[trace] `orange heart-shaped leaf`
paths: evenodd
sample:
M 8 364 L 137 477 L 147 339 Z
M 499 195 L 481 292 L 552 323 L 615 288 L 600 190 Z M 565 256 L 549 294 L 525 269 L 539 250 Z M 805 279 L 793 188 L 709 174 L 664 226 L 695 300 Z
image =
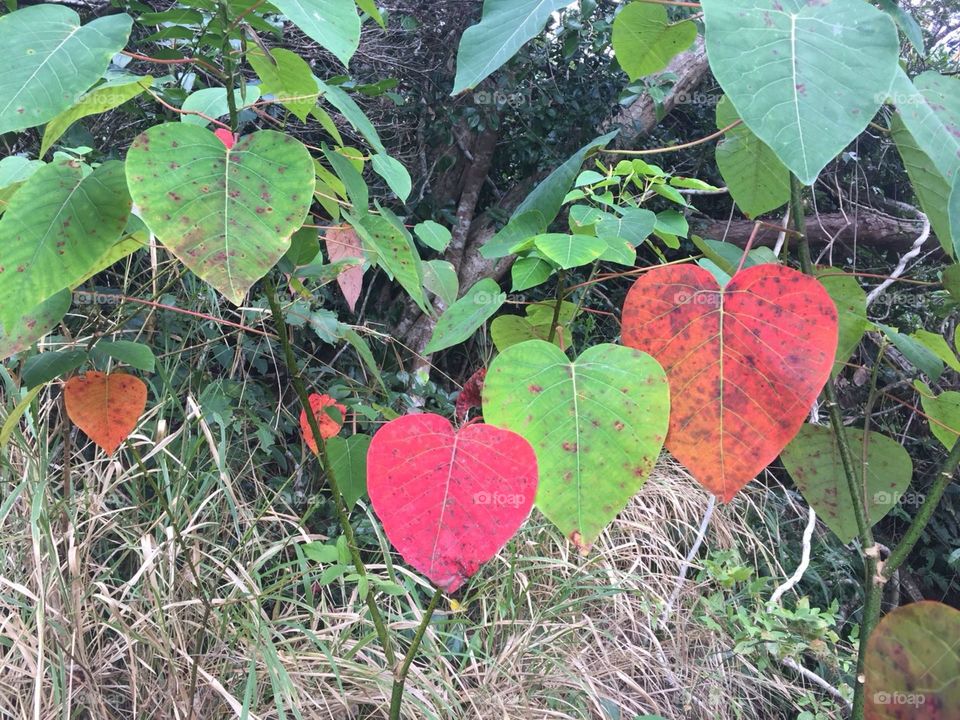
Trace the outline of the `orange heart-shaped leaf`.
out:
M 95 371 L 90 371 L 82 376 L 75 376 L 67 381 L 64 391 L 66 410 L 69 417 L 90 439 L 109 454 L 113 453 L 134 429 L 146 406 L 147 388 L 144 382 L 138 378 L 124 373 L 112 373 L 108 375 Z
M 822 285 L 813 278 L 781 265 L 761 264 L 738 272 L 722 290 L 711 272 L 692 264 L 659 267 L 643 275 L 631 288 L 623 308 L 623 344 L 645 351 L 657 359 L 666 370 L 671 389 L 671 419 L 665 446 L 707 489 L 727 502 L 777 456 L 799 430 L 813 402 L 828 379 L 838 340 L 837 309 Z
M 337 421 L 326 412 L 325 408 L 332 407 L 337 409 L 342 417 L 346 414 L 346 406 L 337 403 L 330 395 L 313 393 L 309 397 L 310 406 L 316 420 L 322 441 L 335 436 L 339 433 L 342 423 Z M 301 409 L 300 420 L 300 425 L 302 436 L 306 444 L 315 455 L 319 453 L 318 443 L 312 433 L 306 412 Z

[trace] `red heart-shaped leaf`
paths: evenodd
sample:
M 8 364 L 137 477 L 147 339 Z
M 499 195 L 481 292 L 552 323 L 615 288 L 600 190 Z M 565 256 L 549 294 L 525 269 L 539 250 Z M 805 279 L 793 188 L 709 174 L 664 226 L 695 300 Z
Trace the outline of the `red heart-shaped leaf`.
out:
M 126 373 L 112 373 L 108 375 L 95 371 L 91 371 L 82 376 L 77 376 L 68 380 L 64 389 L 66 411 L 71 420 L 94 442 L 109 454 L 113 453 L 133 430 L 145 408 L 148 388 L 140 379 Z
M 337 282 L 351 311 L 353 312 L 362 290 L 364 271 L 362 266 L 364 255 L 362 245 L 359 237 L 354 229 L 347 224 L 339 227 L 330 229 L 326 232 L 325 241 L 330 262 L 334 263 L 342 260 L 355 259 L 358 264 L 341 272 L 337 277 Z
M 368 495 L 389 539 L 406 561 L 445 591 L 452 593 L 503 547 L 529 515 L 536 494 L 538 471 L 534 449 L 519 434 L 477 422 L 455 431 L 447 419 L 434 414 L 406 415 L 387 423 L 375 434 L 367 456 Z
M 784 266 L 768 264 L 754 266 L 738 272 L 722 290 L 711 272 L 692 264 L 659 267 L 643 275 L 631 288 L 623 308 L 623 344 L 651 353 L 665 369 L 670 383 L 672 410 L 666 448 L 709 490 L 726 502 L 770 463 L 797 433 L 814 401 L 828 379 L 837 345 L 838 325 L 836 308 L 823 286 L 814 279 Z

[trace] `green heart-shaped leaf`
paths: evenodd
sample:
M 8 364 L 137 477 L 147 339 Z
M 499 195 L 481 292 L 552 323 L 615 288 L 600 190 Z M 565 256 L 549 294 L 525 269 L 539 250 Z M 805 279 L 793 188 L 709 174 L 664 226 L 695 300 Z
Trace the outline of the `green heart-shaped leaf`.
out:
M 858 528 L 836 437 L 830 427 L 805 425 L 794 439 L 781 453 L 781 460 L 807 501 L 842 542 L 848 543 L 858 535 Z M 910 483 L 913 470 L 911 458 L 899 443 L 879 433 L 870 432 L 867 439 L 866 452 L 867 475 L 865 485 L 868 521 L 872 526 L 885 516 L 900 500 Z M 856 461 L 863 456 L 864 434 L 862 429 L 846 428 L 847 441 Z M 856 463 L 862 483 L 863 463 Z
M 313 196 L 315 178 L 314 165 L 307 149 L 296 139 L 278 132 L 265 130 L 240 138 L 230 151 L 210 130 L 185 123 L 167 123 L 150 128 L 135 139 L 126 161 L 128 184 L 143 219 L 164 245 L 189 268 L 235 304 L 240 304 L 250 287 L 270 269 L 289 248 L 291 235 L 303 225 Z
M 360 498 L 366 495 L 366 457 L 371 441 L 371 437 L 364 434 L 357 434 L 348 438 L 332 437 L 326 440 L 326 448 L 330 459 L 331 469 L 336 479 L 348 511 L 352 508 Z
M 899 63 L 899 39 L 895 25 L 888 15 L 860 0 L 703 0 L 707 52 L 713 73 L 745 123 L 805 185 L 813 184 L 822 169 L 864 130 L 883 103 Z
M 667 431 L 670 401 L 666 376 L 659 364 L 647 353 L 606 343 L 589 348 L 573 363 L 554 345 L 537 339 L 509 347 L 492 362 L 483 386 L 483 412 L 486 422 L 512 430 L 526 438 L 536 451 L 541 476 L 535 505 L 581 549 L 586 549 L 643 485 L 659 455 Z
M 658 72 L 666 68 L 672 58 L 690 47 L 697 35 L 697 26 L 691 21 L 684 21 L 674 24 L 669 23 L 665 6 L 635 2 L 626 5 L 616 17 L 613 24 L 612 44 L 620 65 L 632 80 Z

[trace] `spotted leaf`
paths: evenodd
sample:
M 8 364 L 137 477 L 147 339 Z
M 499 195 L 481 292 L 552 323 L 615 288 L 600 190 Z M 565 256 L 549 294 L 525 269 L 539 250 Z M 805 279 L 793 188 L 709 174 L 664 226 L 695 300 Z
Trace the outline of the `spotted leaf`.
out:
M 112 373 L 108 375 L 97 371 L 89 371 L 85 375 L 74 377 L 67 381 L 64 390 L 65 405 L 68 416 L 90 439 L 109 454 L 113 454 L 133 430 L 144 411 L 147 397 L 147 388 L 142 380 L 125 373 Z

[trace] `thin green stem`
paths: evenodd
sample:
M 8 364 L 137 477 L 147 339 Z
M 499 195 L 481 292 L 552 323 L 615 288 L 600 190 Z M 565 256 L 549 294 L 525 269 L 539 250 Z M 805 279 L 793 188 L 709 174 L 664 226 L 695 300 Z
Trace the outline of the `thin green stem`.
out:
M 317 444 L 322 470 L 330 487 L 339 521 L 357 574 L 364 578 L 368 575 L 360 555 L 354 531 L 349 519 L 349 514 L 337 481 L 331 469 L 332 465 L 315 416 L 310 406 L 309 397 L 299 371 L 280 306 L 275 287 L 268 278 L 265 282 L 266 293 L 276 333 L 280 341 L 295 392 L 304 411 L 313 437 L 319 440 Z M 396 660 L 385 623 L 371 591 L 366 594 L 366 603 L 386 658 L 389 667 L 395 668 Z
M 399 720 L 405 683 L 412 662 L 418 651 L 427 627 L 442 597 L 442 590 L 438 588 L 434 593 L 426 609 L 408 650 L 401 665 L 395 674 L 390 704 L 389 720 Z
M 852 720 L 863 720 L 864 706 L 864 685 L 861 680 L 864 670 L 867 640 L 879 618 L 882 584 L 878 583 L 878 549 L 875 544 L 865 510 L 865 493 L 854 463 L 854 458 L 844 426 L 835 387 L 829 379 L 824 389 L 827 410 L 837 443 L 858 529 L 864 557 L 865 573 L 864 581 L 865 601 L 860 633 L 860 641 L 852 716 Z M 790 210 L 791 222 L 799 237 L 798 250 L 802 269 L 807 274 L 813 276 L 815 272 L 805 231 L 805 214 L 803 202 L 803 185 L 791 174 L 791 191 Z
M 238 114 L 234 90 L 235 76 L 235 66 L 232 56 L 232 47 L 230 41 L 230 20 L 226 0 L 220 0 L 219 5 L 220 14 L 224 27 L 223 43 L 221 47 L 221 53 L 227 79 L 227 99 L 229 115 L 229 121 L 231 132 L 236 132 L 238 123 Z
M 565 278 L 565 273 L 561 268 L 558 273 L 556 296 L 556 301 L 552 320 L 547 342 L 553 343 L 555 339 L 563 302 L 564 300 L 566 291 L 564 282 Z

